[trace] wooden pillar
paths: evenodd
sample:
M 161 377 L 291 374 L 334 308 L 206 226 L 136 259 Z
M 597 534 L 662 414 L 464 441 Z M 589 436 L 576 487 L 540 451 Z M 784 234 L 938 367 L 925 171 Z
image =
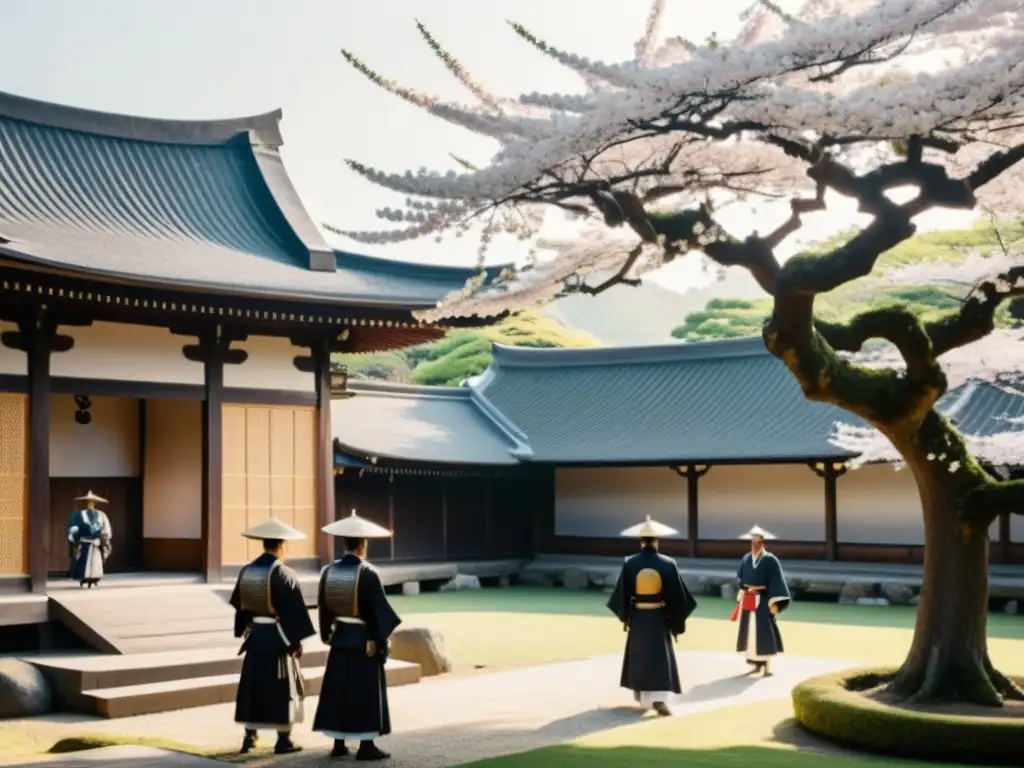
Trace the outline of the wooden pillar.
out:
M 222 542 L 223 470 L 223 410 L 224 366 L 221 356 L 211 352 L 204 361 L 204 397 L 202 415 L 202 499 L 202 531 L 203 551 L 202 564 L 205 580 L 209 583 L 220 582 L 223 548 Z
M 452 478 L 442 473 L 441 478 L 441 482 L 442 486 L 441 491 L 442 533 L 443 557 L 447 561 L 448 555 L 448 491 L 449 483 L 452 482 Z
M 50 373 L 51 351 L 55 335 L 55 328 L 43 311 L 33 322 L 22 324 L 21 334 L 27 356 L 29 411 L 28 490 L 28 529 L 29 533 L 28 566 L 31 592 L 46 594 L 51 532 L 50 505 L 50 428 L 51 410 Z
M 699 556 L 699 479 L 705 475 L 710 469 L 709 465 L 699 467 L 694 464 L 673 467 L 674 472 L 687 479 L 687 529 L 688 557 L 695 558 Z
M 390 561 L 396 560 L 396 549 L 395 545 L 397 537 L 394 522 L 394 481 L 395 475 L 393 471 L 389 473 L 388 484 L 388 527 L 392 534 L 389 540 L 390 548 Z
M 335 521 L 334 467 L 333 433 L 331 407 L 330 346 L 326 339 L 317 342 L 311 346 L 314 365 L 316 396 L 318 415 L 317 462 L 317 509 L 316 554 L 322 566 L 333 560 L 333 555 L 330 536 L 322 532 L 321 528 Z
M 224 396 L 224 366 L 243 364 L 249 355 L 243 350 L 233 350 L 229 347 L 233 341 L 246 339 L 244 334 L 227 331 L 221 326 L 198 333 L 199 344 L 184 346 L 183 353 L 187 359 L 202 363 L 204 368 L 204 397 L 202 409 L 202 507 L 201 511 L 202 569 L 205 580 L 210 584 L 222 581 L 223 533 L 223 418 Z

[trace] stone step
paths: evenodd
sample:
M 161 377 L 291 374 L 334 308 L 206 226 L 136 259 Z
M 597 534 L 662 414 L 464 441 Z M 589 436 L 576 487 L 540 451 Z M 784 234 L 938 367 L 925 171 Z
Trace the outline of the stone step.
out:
M 239 677 L 235 673 L 108 688 L 86 690 L 81 693 L 83 711 L 106 718 L 120 718 L 232 702 L 236 693 Z M 418 683 L 421 675 L 419 665 L 391 660 L 386 663 L 386 675 L 389 687 Z M 318 666 L 302 668 L 307 697 L 319 695 L 325 668 Z

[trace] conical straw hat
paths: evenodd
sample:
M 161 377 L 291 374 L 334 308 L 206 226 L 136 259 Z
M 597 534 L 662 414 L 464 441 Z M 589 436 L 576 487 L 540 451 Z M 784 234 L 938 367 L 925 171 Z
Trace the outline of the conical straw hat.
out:
M 391 531 L 370 521 L 356 515 L 354 508 L 349 516 L 341 518 L 322 528 L 323 532 L 333 536 L 358 539 L 387 538 L 392 536 Z
M 261 540 L 299 540 L 308 538 L 306 534 L 284 523 L 276 518 L 273 517 L 256 525 L 241 534 L 245 538 Z
M 86 495 L 74 498 L 75 501 L 81 501 L 101 503 L 105 504 L 109 502 L 105 499 L 95 494 L 90 490 L 89 490 Z
M 622 531 L 621 536 L 635 538 L 658 538 L 677 534 L 677 530 L 653 520 L 648 514 L 644 522 Z
M 748 532 L 738 537 L 743 540 L 751 540 L 758 537 L 764 540 L 774 540 L 778 538 L 766 530 L 755 524 Z

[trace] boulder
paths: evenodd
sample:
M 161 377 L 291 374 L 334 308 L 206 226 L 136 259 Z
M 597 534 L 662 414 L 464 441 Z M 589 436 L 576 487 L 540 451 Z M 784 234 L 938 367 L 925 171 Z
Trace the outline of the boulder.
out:
M 417 581 L 412 581 L 410 582 L 403 582 L 401 586 L 403 595 L 409 596 L 418 595 L 420 594 L 420 583 Z
M 917 606 L 920 602 L 920 595 L 914 595 L 909 602 L 909 605 L 913 606 Z
M 1007 614 L 1014 615 L 1020 612 L 1020 607 L 1018 601 L 1014 599 L 1009 599 L 1004 606 L 1004 612 Z
M 554 578 L 551 573 L 537 569 L 526 568 L 519 574 L 518 585 L 550 587 L 554 585 Z
M 0 659 L 0 720 L 22 718 L 43 715 L 51 712 L 53 703 L 52 691 L 43 674 L 35 667 L 25 662 L 14 659 Z
M 725 582 L 720 585 L 719 589 L 720 591 L 720 595 L 723 599 L 736 601 L 737 589 L 735 584 L 731 582 Z
M 911 586 L 900 583 L 883 583 L 880 589 L 883 596 L 893 605 L 910 605 L 911 601 L 914 596 L 914 590 Z
M 457 574 L 452 579 L 441 586 L 441 591 L 457 591 L 479 589 L 481 588 L 481 582 L 478 576 L 467 574 Z
M 792 598 L 797 599 L 806 595 L 810 588 L 810 582 L 805 579 L 794 577 L 787 579 L 787 585 Z
M 871 598 L 875 597 L 875 590 L 873 584 L 864 582 L 846 582 L 842 587 L 839 594 L 839 604 L 856 604 L 860 598 Z
M 584 590 L 588 588 L 590 584 L 590 580 L 587 572 L 580 568 L 571 567 L 563 571 L 561 575 L 561 582 L 564 587 L 571 590 Z
M 432 676 L 446 673 L 452 671 L 452 660 L 447 650 L 443 635 L 439 632 L 427 627 L 412 626 L 397 628 L 391 637 L 390 656 L 395 659 L 419 665 L 423 676 Z

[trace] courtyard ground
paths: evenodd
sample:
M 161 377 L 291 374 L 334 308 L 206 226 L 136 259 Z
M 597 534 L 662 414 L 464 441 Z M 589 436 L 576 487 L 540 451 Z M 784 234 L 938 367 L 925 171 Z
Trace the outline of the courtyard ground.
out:
M 789 692 L 793 684 L 809 676 L 851 666 L 898 663 L 910 643 L 914 609 L 798 603 L 781 618 L 787 653 L 777 662 L 776 677 L 765 680 L 742 677 L 746 667 L 730 649 L 735 641 L 735 625 L 727 621 L 733 603 L 704 597 L 678 648 L 684 693 L 671 720 L 643 718 L 633 706 L 630 695 L 617 687 L 623 631 L 604 607 L 605 594 L 549 589 L 513 588 L 397 597 L 392 600 L 408 625 L 424 624 L 442 631 L 456 664 L 455 674 L 390 691 L 396 733 L 385 740 L 396 757 L 390 765 L 428 768 L 481 761 L 480 765 L 602 768 L 645 762 L 654 765 L 683 760 L 696 766 L 753 764 L 776 768 L 820 764 L 822 746 L 800 737 L 790 724 Z M 239 735 L 230 704 L 119 720 L 53 717 L 0 726 L 0 757 L 24 759 L 63 736 L 95 734 L 113 741 L 151 739 L 173 742 L 232 761 Z M 1009 673 L 1024 674 L 1024 617 L 993 615 L 989 624 L 993 660 Z M 308 748 L 303 754 L 277 759 L 263 751 L 245 763 L 299 768 L 323 765 L 329 741 L 308 731 L 316 699 L 307 701 L 307 724 L 297 727 L 295 737 Z M 833 768 L 880 763 L 853 756 L 832 755 Z

